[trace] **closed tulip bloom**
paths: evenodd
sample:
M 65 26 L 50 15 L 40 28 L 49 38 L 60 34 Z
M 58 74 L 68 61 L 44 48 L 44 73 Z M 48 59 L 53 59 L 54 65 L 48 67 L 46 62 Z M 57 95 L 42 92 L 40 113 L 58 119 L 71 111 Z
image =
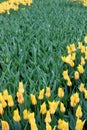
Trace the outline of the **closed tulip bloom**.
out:
M 67 57 L 63 56 L 61 58 L 63 62 L 66 62 L 66 58 Z
M 4 100 L 3 99 L 2 104 L 2 105 L 4 109 L 7 105 L 6 101 Z
M 65 70 L 65 72 L 64 70 L 62 74 L 64 79 L 67 80 L 69 79 L 68 70 Z
M 8 105 L 7 104 L 1 92 L 0 95 L 0 102 L 2 103 L 2 107 L 4 108 Z
M 81 57 L 81 65 L 84 66 L 85 64 L 85 58 Z
M 17 99 L 19 104 L 23 104 L 24 102 L 24 98 L 22 93 L 18 92 L 17 93 Z
M 71 83 L 70 77 L 67 81 L 67 84 L 70 88 L 72 85 L 72 81 Z
M 76 112 L 76 116 L 77 118 L 81 118 L 82 116 L 82 114 L 81 105 L 78 105 Z
M 18 109 L 14 110 L 14 112 L 13 117 L 14 121 L 19 122 L 21 120 Z
M 35 122 L 33 122 L 29 125 L 31 126 L 31 130 L 38 130 L 37 126 Z
M 9 96 L 8 91 L 6 88 L 3 92 L 3 96 L 6 101 L 8 98 L 8 94 Z
M 63 88 L 59 87 L 58 90 L 58 96 L 61 98 L 65 97 L 64 96 L 64 92 Z
M 77 68 L 79 72 L 79 73 L 83 74 L 84 73 L 84 69 L 82 65 L 79 64 Z
M 8 95 L 8 99 L 7 100 L 9 108 L 10 107 L 14 106 L 14 103 L 12 95 Z
M 85 90 L 84 86 L 86 85 L 83 83 L 81 83 L 79 87 L 79 91 L 82 92 L 86 91 Z
M 29 111 L 26 109 L 24 109 L 23 112 L 23 118 L 26 120 L 28 120 Z
M 84 127 L 85 119 L 83 122 L 81 119 L 77 118 L 75 130 L 83 130 L 83 125 Z
M 8 122 L 6 121 L 1 120 L 1 122 L 2 130 L 9 130 L 10 129 L 9 126 Z
M 46 114 L 45 121 L 46 123 L 50 123 L 51 121 L 51 116 L 49 111 L 47 111 Z
M 46 123 L 46 130 L 52 130 L 52 128 L 50 124 L 48 123 Z
M 77 71 L 75 71 L 74 76 L 75 80 L 78 80 L 79 78 L 79 72 Z
M 40 107 L 40 112 L 41 114 L 45 114 L 47 110 L 46 109 L 46 103 L 44 102 Z
M 32 104 L 35 105 L 37 104 L 37 101 L 35 95 L 31 94 L 30 95 Z
M 31 113 L 29 113 L 28 116 L 28 120 L 30 124 L 33 122 L 35 123 L 35 113 L 33 112 Z
M 24 93 L 24 89 L 23 82 L 19 82 L 19 85 L 18 92 L 23 93 Z
M 51 96 L 50 87 L 46 87 L 46 94 L 45 92 L 46 97 L 50 98 L 49 97 Z
M 44 98 L 44 89 L 40 90 L 38 99 L 41 100 Z
M 79 94 L 77 92 L 73 94 L 70 98 L 71 102 L 70 103 L 72 107 L 75 107 L 80 100 L 79 98 Z
M 0 104 L 0 115 L 4 114 L 4 110 L 1 102 Z
M 63 114 L 65 111 L 65 107 L 63 103 L 61 101 L 60 106 L 60 110 Z

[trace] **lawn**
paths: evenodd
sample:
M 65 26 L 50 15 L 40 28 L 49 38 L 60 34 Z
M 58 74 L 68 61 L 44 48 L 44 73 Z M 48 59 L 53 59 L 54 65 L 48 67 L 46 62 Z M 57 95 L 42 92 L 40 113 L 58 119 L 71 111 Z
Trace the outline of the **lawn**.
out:
M 7 13 L 1 14 L 0 15 L 0 89 L 1 93 L 4 89 L 8 89 L 9 93 L 15 98 L 15 94 L 18 89 L 18 85 L 20 81 L 22 81 L 27 94 L 29 95 L 30 93 L 37 94 L 42 89 L 47 87 L 45 86 L 50 86 L 52 95 L 52 99 L 55 99 L 57 96 L 57 90 L 58 86 L 61 86 L 62 82 L 62 77 L 61 77 L 63 69 L 63 63 L 61 59 L 61 55 L 66 55 L 67 51 L 66 50 L 66 46 L 72 44 L 70 43 L 74 43 L 77 47 L 78 42 L 84 40 L 84 36 L 87 35 L 87 7 L 85 7 L 81 4 L 79 4 L 75 2 L 71 2 L 68 0 L 33 0 L 33 3 L 29 6 L 24 6 L 20 5 L 20 10 L 16 11 L 11 10 L 9 16 Z M 45 130 L 44 125 L 40 122 L 42 126 L 38 124 L 39 130 L 43 129 L 44 130 Z M 25 130 L 28 130 L 29 125 L 25 127 L 26 122 L 22 124 Z M 0 116 L 0 119 L 9 120 L 6 116 Z M 14 128 L 11 128 L 11 130 L 14 130 Z M 8 111 L 7 108 L 6 111 Z M 43 121 L 42 117 L 41 118 Z

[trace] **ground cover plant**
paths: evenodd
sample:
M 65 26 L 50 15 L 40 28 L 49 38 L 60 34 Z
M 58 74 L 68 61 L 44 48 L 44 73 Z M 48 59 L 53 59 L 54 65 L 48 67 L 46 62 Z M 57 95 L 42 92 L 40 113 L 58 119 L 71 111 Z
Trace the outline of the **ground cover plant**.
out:
M 74 3 L 70 1 L 64 0 L 49 0 L 34 0 L 30 6 L 19 5 L 19 11 L 10 10 L 9 13 L 5 12 L 0 14 L 0 126 L 2 130 L 10 130 L 20 129 L 29 130 L 27 129 L 36 130 L 53 130 L 69 130 L 82 130 L 82 129 L 86 130 L 87 125 L 86 123 L 87 113 L 86 115 L 87 101 L 87 87 L 86 80 L 87 60 L 87 36 L 87 8 L 80 3 L 76 2 Z

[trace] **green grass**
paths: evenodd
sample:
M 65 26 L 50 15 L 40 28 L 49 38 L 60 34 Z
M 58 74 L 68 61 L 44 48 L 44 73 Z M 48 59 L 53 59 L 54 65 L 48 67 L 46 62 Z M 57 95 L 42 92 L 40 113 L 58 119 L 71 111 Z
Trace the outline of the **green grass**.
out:
M 82 41 L 83 37 L 87 34 L 87 8 L 86 8 L 81 5 L 77 3 L 70 3 L 69 1 L 59 0 L 34 0 L 32 5 L 30 7 L 26 7 L 25 10 L 21 9 L 17 12 L 11 11 L 11 15 L 4 14 L 0 15 L 0 91 L 1 91 L 6 88 L 8 88 L 8 89 L 11 93 L 17 89 L 17 86 L 19 81 L 23 81 L 26 89 L 28 93 L 33 92 L 35 92 L 41 89 L 46 87 L 47 85 L 51 86 L 53 92 L 55 88 L 61 85 L 61 76 L 62 68 L 61 55 L 67 54 L 65 49 L 67 45 L 73 42 L 77 45 L 77 41 Z

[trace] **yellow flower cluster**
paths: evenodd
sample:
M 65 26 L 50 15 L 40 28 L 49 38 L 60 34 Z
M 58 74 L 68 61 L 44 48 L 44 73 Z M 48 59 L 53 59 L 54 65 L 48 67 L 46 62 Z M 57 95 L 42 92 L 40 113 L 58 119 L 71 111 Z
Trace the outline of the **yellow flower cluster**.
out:
M 22 4 L 22 5 L 26 5 L 30 6 L 32 2 L 32 0 L 9 0 L 5 1 L 1 3 L 0 4 L 0 14 L 7 12 L 9 15 L 10 13 L 11 8 L 12 10 L 17 11 L 19 9 L 19 5 Z
M 45 119 L 44 117 L 44 122 L 46 125 L 46 130 L 51 130 L 55 130 L 57 126 L 53 126 L 55 127 L 52 129 L 52 126 L 50 124 L 52 121 L 52 117 L 56 112 L 58 109 L 58 105 L 60 109 L 61 114 L 62 113 L 64 113 L 66 109 L 65 108 L 63 101 L 62 103 L 62 99 L 64 96 L 64 89 L 62 87 L 58 87 L 58 93 L 57 91 L 58 100 L 56 101 L 57 100 L 50 101 L 51 93 L 50 87 L 46 87 L 46 91 L 45 89 L 40 90 L 38 94 L 39 95 L 31 94 L 30 95 L 30 100 L 32 105 L 34 106 L 36 105 L 38 107 L 39 102 L 42 102 L 42 104 L 40 104 L 39 109 L 41 115 L 44 115 Z M 20 114 L 20 109 L 16 107 L 18 106 L 17 104 L 20 104 L 21 106 L 25 104 L 24 96 L 26 96 L 26 93 L 24 87 L 23 82 L 19 82 L 18 89 L 16 93 L 16 97 L 17 101 L 15 99 L 16 105 L 13 100 L 12 95 L 9 95 L 9 93 L 7 89 L 6 89 L 1 93 L 0 94 L 0 115 L 1 115 L 5 114 L 5 110 L 4 110 L 7 106 L 10 107 L 16 108 L 17 109 L 13 109 L 13 121 L 18 122 L 20 122 L 22 119 L 21 114 L 23 115 L 24 120 L 28 121 L 30 125 L 31 129 L 32 130 L 38 130 L 38 128 L 36 122 L 35 116 L 35 111 L 33 112 L 31 112 L 31 108 L 26 108 L 22 107 L 24 108 L 22 114 L 21 112 Z M 2 127 L 2 130 L 9 130 L 10 128 L 10 127 L 7 121 L 3 121 L 2 119 L 1 123 Z M 42 100 L 47 99 L 47 101 L 44 101 Z
M 84 75 L 86 70 L 84 69 L 87 67 L 85 67 L 87 60 L 87 36 L 85 36 L 84 41 L 84 43 L 80 42 L 78 42 L 78 44 L 77 49 L 74 44 L 68 45 L 67 47 L 67 51 L 68 55 L 66 56 L 62 56 L 61 58 L 64 63 L 67 64 L 67 69 L 63 71 L 62 76 L 63 74 L 63 78 L 66 82 L 67 80 L 67 86 L 71 86 L 69 85 L 72 84 L 70 89 L 75 91 L 73 92 L 75 93 L 71 92 L 70 101 L 71 108 L 72 106 L 75 111 L 75 115 L 77 119 L 76 122 L 75 130 L 83 130 L 83 125 L 84 127 L 85 119 L 83 122 L 80 118 L 84 117 L 83 116 L 83 109 L 81 105 L 81 101 L 82 102 L 80 98 L 81 93 L 83 93 L 84 99 L 84 100 L 87 99 L 87 90 L 85 86 L 86 86 L 86 84 L 82 82 L 81 83 L 82 78 L 84 78 L 84 82 L 86 81 Z M 71 83 L 69 84 L 68 82 L 70 81 Z M 79 83 L 81 84 L 76 84 Z M 71 71 L 70 69 L 71 67 Z M 67 89 L 69 89 L 68 87 Z M 68 129 L 67 127 L 66 129 Z

